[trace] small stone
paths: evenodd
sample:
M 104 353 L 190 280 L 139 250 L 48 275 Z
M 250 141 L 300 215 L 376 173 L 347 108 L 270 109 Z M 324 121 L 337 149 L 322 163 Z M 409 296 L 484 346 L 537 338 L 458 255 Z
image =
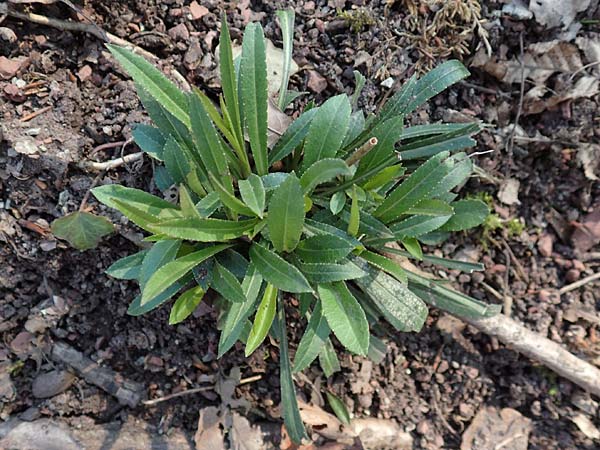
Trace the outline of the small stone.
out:
M 459 411 L 462 417 L 466 418 L 470 418 L 475 414 L 474 407 L 464 402 L 459 404 Z
M 168 31 L 169 36 L 174 40 L 177 41 L 186 41 L 188 40 L 190 36 L 189 31 L 186 26 L 185 23 L 182 23 L 177 25 L 169 30 Z
M 19 414 L 19 419 L 29 422 L 36 420 L 41 417 L 41 413 L 38 407 L 31 407 L 26 410 L 23 413 Z
M 574 259 L 573 261 L 572 259 L 573 268 L 582 272 L 586 270 L 586 267 L 584 263 L 578 260 Z
M 316 93 L 321 93 L 326 89 L 328 84 L 326 79 L 318 72 L 314 70 L 308 70 L 308 78 L 307 85 L 310 90 Z
M 80 69 L 79 70 L 77 74 L 81 82 L 83 82 L 90 78 L 93 72 L 91 67 L 89 65 L 85 65 Z
M 315 2 L 311 0 L 304 3 L 304 10 L 307 12 L 313 12 L 315 9 Z
M 576 281 L 580 278 L 581 274 L 580 270 L 574 269 L 570 269 L 572 270 L 568 270 L 565 276 L 565 278 L 568 283 L 572 283 Z
M 548 289 L 541 289 L 539 292 L 538 297 L 539 301 L 545 303 L 557 304 L 560 303 L 560 296 L 556 291 Z
M 49 372 L 38 375 L 34 380 L 32 384 L 32 393 L 35 398 L 50 398 L 68 389 L 73 383 L 76 377 L 71 373 L 64 370 L 54 370 Z
M 9 59 L 4 56 L 0 56 L 0 78 L 6 79 L 10 79 L 16 75 L 19 70 L 20 70 L 27 64 L 28 58 L 22 57 Z
M 173 8 L 169 10 L 169 15 L 172 17 L 181 17 L 183 14 L 183 9 L 181 8 Z
M 29 156 L 37 155 L 39 152 L 39 148 L 32 139 L 25 140 L 19 141 L 15 144 L 14 149 L 17 153 L 22 154 Z
M 449 368 L 449 365 L 447 361 L 446 360 L 442 360 L 439 365 L 437 369 L 437 372 L 441 374 L 442 373 L 446 372 Z
M 15 43 L 17 41 L 17 37 L 13 30 L 9 28 L 5 27 L 0 27 L 0 39 L 5 41 L 11 44 Z
M 198 3 L 197 1 L 193 1 L 189 6 L 191 15 L 193 20 L 197 20 L 209 13 L 209 10 L 205 7 L 199 4 Z
M 468 378 L 472 379 L 476 379 L 479 375 L 479 371 L 477 368 L 469 367 L 465 369 L 465 372 Z
M 543 257 L 549 257 L 552 255 L 553 245 L 553 240 L 551 235 L 547 234 L 543 234 L 543 235 L 539 237 L 537 244 L 538 249 L 540 253 Z
M 421 434 L 422 435 L 427 435 L 430 433 L 431 429 L 431 425 L 428 420 L 424 420 L 420 422 L 419 423 L 416 428 L 417 433 Z

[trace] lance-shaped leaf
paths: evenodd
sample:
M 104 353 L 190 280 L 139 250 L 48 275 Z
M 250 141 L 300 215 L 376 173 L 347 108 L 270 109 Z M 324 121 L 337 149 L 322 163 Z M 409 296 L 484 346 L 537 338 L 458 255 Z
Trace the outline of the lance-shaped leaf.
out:
M 316 235 L 302 240 L 293 253 L 307 263 L 334 263 L 346 257 L 355 247 L 353 244 L 342 238 L 332 235 Z
M 402 283 L 407 284 L 407 275 L 404 269 L 398 265 L 395 261 L 389 259 L 382 255 L 366 250 L 360 253 L 360 257 L 365 260 L 371 265 L 390 274 L 395 278 Z
M 410 291 L 406 285 L 396 280 L 386 273 L 376 268 L 371 267 L 363 260 L 358 257 L 355 261 L 361 268 L 369 274 L 368 276 L 355 280 L 355 282 L 361 289 L 373 302 L 381 312 L 385 318 L 396 330 L 405 332 L 414 331 L 419 331 L 422 327 L 427 316 L 428 311 L 426 306 L 423 301 Z
M 440 228 L 445 231 L 460 231 L 475 227 L 483 223 L 489 214 L 489 208 L 482 200 L 471 199 L 456 201 L 451 205 L 454 209 L 454 215 Z
M 237 88 L 237 81 L 234 68 L 231 39 L 226 17 L 224 13 L 221 23 L 221 31 L 219 41 L 219 59 L 221 83 L 227 111 L 229 117 L 232 125 L 234 134 L 239 145 L 244 145 L 242 130 Z
M 356 174 L 358 175 L 362 174 L 378 166 L 395 152 L 394 145 L 400 140 L 402 133 L 403 116 L 395 116 L 376 126 L 371 132 L 369 138 L 374 137 L 378 140 L 374 148 L 369 151 L 366 155 L 361 158 Z
M 117 200 L 130 204 L 154 216 L 169 217 L 176 217 L 179 215 L 177 206 L 160 198 L 140 190 L 113 184 L 96 187 L 91 191 L 98 201 L 112 208 L 118 209 L 118 205 L 114 202 Z
M 268 282 L 260 304 L 258 307 L 252 328 L 247 341 L 245 351 L 245 356 L 247 357 L 253 353 L 260 345 L 264 340 L 268 333 L 275 317 L 278 289 Z
M 300 414 L 296 397 L 289 356 L 284 301 L 279 301 L 278 306 L 276 327 L 280 342 L 280 381 L 281 393 L 282 413 L 287 432 L 294 443 L 300 444 L 303 439 L 307 438 L 306 432 Z
M 105 270 L 105 273 L 113 278 L 125 280 L 130 280 L 139 279 L 143 261 L 149 250 L 143 250 L 132 255 L 127 256 L 118 260 Z
M 290 154 L 302 141 L 308 133 L 311 122 L 316 113 L 319 108 L 313 108 L 302 113 L 287 129 L 281 138 L 277 142 L 269 154 L 269 165 L 281 160 Z
M 294 372 L 300 372 L 306 368 L 316 359 L 330 334 L 330 329 L 326 319 L 322 313 L 321 303 L 317 302 L 312 313 L 304 334 L 299 344 L 295 354 L 293 368 Z
M 232 303 L 227 311 L 223 328 L 221 332 L 218 348 L 218 359 L 231 348 L 239 338 L 247 322 L 247 319 L 254 310 L 259 297 L 258 298 L 263 282 L 263 278 L 252 263 L 250 263 L 243 281 L 242 286 L 246 300 L 244 303 Z
M 220 294 L 227 300 L 234 303 L 244 303 L 246 299 L 242 286 L 234 274 L 221 264 L 216 263 L 213 270 L 212 277 L 211 287 Z
M 319 354 L 319 363 L 326 377 L 328 378 L 336 372 L 340 371 L 341 369 L 338 357 L 331 341 L 328 337 L 325 343 Z
M 298 266 L 307 279 L 314 283 L 328 283 L 337 281 L 350 280 L 362 277 L 367 274 L 349 260 L 342 263 L 302 263 Z
M 185 181 L 192 169 L 190 163 L 191 157 L 188 153 L 188 150 L 177 141 L 173 136 L 169 136 L 165 144 L 163 151 L 163 157 L 165 166 L 169 174 L 176 183 L 181 183 Z
M 314 292 L 304 275 L 295 267 L 272 251 L 255 242 L 250 249 L 250 258 L 264 279 L 282 291 L 295 293 L 310 292 Z
M 59 238 L 67 240 L 72 246 L 79 250 L 86 250 L 96 247 L 100 241 L 102 237 L 113 232 L 115 228 L 110 221 L 104 217 L 99 216 L 86 212 L 78 211 L 55 220 L 52 224 L 51 228 L 54 235 Z
M 142 305 L 170 286 L 189 272 L 196 266 L 207 259 L 225 249 L 231 247 L 231 245 L 223 244 L 218 244 L 189 254 L 166 264 L 157 270 L 150 278 L 143 288 L 142 297 Z
M 304 222 L 305 215 L 304 208 L 304 197 L 300 183 L 298 179 L 294 174 L 290 174 L 286 179 L 274 192 L 269 203 L 267 222 L 270 238 L 276 250 L 280 252 L 290 252 L 296 247 L 300 239 Z
M 132 132 L 132 135 L 136 144 L 145 152 L 157 160 L 162 161 L 163 159 L 163 150 L 166 140 L 165 136 L 162 131 L 158 128 L 144 124 L 137 124 Z
M 453 165 L 452 161 L 444 161 L 448 156 L 448 152 L 442 152 L 430 159 L 411 174 L 412 175 L 390 193 L 386 199 L 374 212 L 374 216 L 387 223 L 396 219 L 401 215 L 420 202 L 426 199 L 428 195 L 450 170 Z
M 258 217 L 262 218 L 263 216 L 265 205 L 265 199 L 266 193 L 261 178 L 255 174 L 251 174 L 247 180 L 239 180 L 238 184 L 241 196 L 243 201 Z
M 334 158 L 340 148 L 348 128 L 351 111 L 351 106 L 347 95 L 342 94 L 329 99 L 319 108 L 312 121 L 309 129 L 304 148 L 304 156 L 302 167 L 303 172 L 316 162 L 326 158 Z
M 418 237 L 436 230 L 445 224 L 451 217 L 451 215 L 437 216 L 415 215 L 390 226 L 390 228 L 394 234 L 395 240 L 405 238 L 413 238 Z
M 173 238 L 204 242 L 224 241 L 237 238 L 251 231 L 259 223 L 258 219 L 245 220 L 239 221 L 231 221 L 219 219 L 204 219 L 180 218 L 178 219 L 166 220 L 150 226 L 152 232 L 166 235 Z
M 328 158 L 316 162 L 305 171 L 300 180 L 304 194 L 310 194 L 314 188 L 320 184 L 327 182 L 338 176 L 349 176 L 352 172 L 343 159 Z
M 337 417 L 343 424 L 348 425 L 350 424 L 350 415 L 344 403 L 338 397 L 331 393 L 327 391 L 326 394 L 328 402 Z
M 182 184 L 179 189 L 179 199 L 182 213 L 185 217 L 192 218 L 202 219 L 203 217 L 195 205 L 190 193 L 186 187 Z
M 138 85 L 144 89 L 180 121 L 189 127 L 189 116 L 185 108 L 186 103 L 185 98 L 185 94 L 173 83 L 169 80 L 156 68 L 142 57 L 125 48 L 114 45 L 106 45 L 113 55 L 125 69 Z
M 318 293 L 322 304 L 323 314 L 326 318 L 329 325 L 340 342 L 351 352 L 362 355 L 367 355 L 369 344 L 369 325 L 364 311 L 356 299 L 350 292 L 344 282 L 337 282 L 330 284 L 322 284 L 318 286 Z
M 240 66 L 240 75 L 243 115 L 258 175 L 265 175 L 268 171 L 267 140 L 267 115 L 268 101 L 266 55 L 265 42 L 262 27 L 256 23 L 249 23 L 245 29 L 242 47 L 242 54 Z
M 358 196 L 357 192 L 356 185 L 353 185 L 351 195 L 351 206 L 347 229 L 349 235 L 356 237 L 358 233 L 360 224 L 360 211 L 358 201 Z
M 211 173 L 209 173 L 209 177 L 213 186 L 219 197 L 224 206 L 237 213 L 249 216 L 254 216 L 256 212 L 254 212 L 240 200 L 227 188 Z M 228 181 L 232 181 L 229 178 Z
M 429 199 L 422 201 L 415 206 L 409 209 L 406 214 L 416 215 L 435 216 L 450 216 L 454 213 L 454 209 L 447 203 L 438 199 Z
M 169 324 L 173 325 L 181 322 L 191 315 L 205 295 L 205 291 L 200 286 L 196 286 L 189 289 L 180 295 L 172 307 L 169 318 Z

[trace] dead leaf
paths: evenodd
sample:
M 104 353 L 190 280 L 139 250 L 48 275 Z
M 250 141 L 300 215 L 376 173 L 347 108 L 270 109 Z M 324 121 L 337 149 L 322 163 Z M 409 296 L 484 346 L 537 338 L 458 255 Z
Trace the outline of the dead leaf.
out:
M 501 185 L 497 195 L 498 199 L 504 204 L 509 205 L 521 204 L 518 198 L 520 183 L 518 180 L 511 178 L 504 180 Z
M 593 65 L 588 69 L 593 73 L 600 74 L 600 52 L 600 33 L 590 33 L 590 37 L 577 37 L 575 41 L 577 45 L 584 54 L 586 61 L 586 65 Z
M 398 450 L 413 449 L 413 437 L 408 433 L 404 432 L 396 422 L 392 420 L 373 418 L 366 418 L 364 419 L 356 419 L 351 422 L 352 429 L 360 439 L 366 449 L 383 449 L 392 448 Z
M 486 407 L 479 410 L 472 422 L 463 435 L 460 450 L 498 449 L 502 448 L 514 450 L 527 450 L 529 434 L 531 430 L 532 426 L 531 420 L 523 416 L 517 411 L 513 409 L 507 408 L 500 410 L 494 407 Z
M 584 433 L 586 437 L 596 440 L 600 440 L 600 432 L 589 418 L 583 414 L 579 413 L 571 419 L 576 425 L 582 433 Z
M 280 110 L 273 100 L 269 99 L 267 112 L 268 130 L 268 147 L 272 148 L 287 129 L 292 122 L 292 118 Z
M 301 416 L 304 423 L 312 427 L 319 434 L 328 439 L 339 441 L 346 441 L 351 442 L 355 434 L 343 424 L 333 415 L 328 413 L 321 408 L 317 406 L 310 405 L 299 401 L 299 407 Z
M 232 419 L 232 424 L 230 432 L 231 450 L 264 450 L 266 447 L 261 430 L 256 426 L 253 427 L 246 418 L 235 412 L 234 411 Z
M 600 170 L 600 145 L 596 144 L 580 144 L 577 150 L 577 161 L 582 168 L 587 179 L 592 180 L 598 180 L 597 172 Z
M 578 13 L 587 9 L 590 4 L 590 0 L 531 0 L 529 6 L 530 11 L 534 14 L 537 22 L 550 28 L 557 27 L 562 25 L 563 29 L 567 29 L 571 24 Z
M 600 206 L 596 206 L 594 210 L 585 216 L 580 224 L 577 225 L 571 237 L 572 243 L 576 251 L 585 252 L 589 250 L 600 242 Z
M 533 81 L 537 84 L 542 84 L 556 72 L 567 73 L 572 73 L 582 68 L 583 64 L 577 46 L 561 41 L 556 40 L 552 41 L 530 44 L 526 49 L 523 56 L 523 70 L 517 56 L 509 60 L 500 59 L 496 56 L 488 57 L 484 49 L 479 49 L 475 56 L 471 65 L 482 69 L 502 81 L 509 84 L 521 82 L 521 71 L 523 71 L 523 77 Z
M 225 450 L 225 447 L 223 433 L 221 426 L 221 418 L 219 415 L 219 408 L 212 406 L 200 410 L 199 414 L 198 427 L 194 439 L 197 450 Z

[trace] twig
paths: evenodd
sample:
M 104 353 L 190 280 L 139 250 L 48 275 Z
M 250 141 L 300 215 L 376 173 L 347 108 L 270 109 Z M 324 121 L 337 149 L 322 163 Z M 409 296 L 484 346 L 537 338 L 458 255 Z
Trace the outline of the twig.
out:
M 26 122 L 52 109 L 52 106 L 47 106 L 24 116 L 20 119 L 20 122 Z
M 487 94 L 495 95 L 506 98 L 512 98 L 511 94 L 506 92 L 495 89 L 488 88 L 472 83 L 464 81 L 461 81 L 460 84 L 466 87 L 474 89 Z
M 569 292 L 596 280 L 600 278 L 600 272 L 594 274 L 577 281 L 571 284 L 565 286 L 559 289 L 559 294 L 561 295 L 565 293 Z
M 119 141 L 115 142 L 111 142 L 103 144 L 100 145 L 96 147 L 91 151 L 90 156 L 94 155 L 99 152 L 102 151 L 119 147 L 124 145 L 127 144 L 127 141 Z
M 95 177 L 90 186 L 87 190 L 81 202 L 79 207 L 79 211 L 83 211 L 86 205 L 92 190 L 98 183 L 104 175 L 106 171 L 104 170 L 103 170 Z
M 518 107 L 513 126 L 508 139 L 506 149 L 508 157 L 508 163 L 507 170 L 513 167 L 513 156 L 514 138 L 515 134 L 520 118 L 522 111 L 525 87 L 525 70 L 523 58 L 524 58 L 524 52 L 523 35 L 522 31 L 519 38 L 520 50 L 520 54 L 519 61 L 521 72 L 519 100 Z
M 503 312 L 507 317 L 511 316 L 513 300 L 509 293 L 509 280 L 511 264 L 511 253 L 505 248 L 506 269 L 504 279 L 503 294 Z
M 506 240 L 502 238 L 501 240 L 507 250 L 512 258 L 512 261 L 514 261 L 517 275 L 523 282 L 529 283 L 529 277 L 519 260 L 516 257 L 512 249 Z
M 161 397 L 155 399 L 142 401 L 143 405 L 150 406 L 179 397 L 188 395 L 197 394 L 195 393 L 210 391 L 215 389 L 215 385 L 208 386 L 200 387 L 190 389 Z M 239 385 L 245 384 L 263 379 L 261 375 L 257 375 L 251 377 L 245 378 L 240 380 Z
M 128 155 L 105 162 L 101 162 L 85 161 L 78 164 L 78 168 L 79 167 L 84 170 L 99 171 L 111 170 L 121 166 L 136 161 L 143 159 L 144 152 L 137 152 Z
M 377 137 L 372 137 L 367 141 L 351 155 L 346 159 L 346 163 L 349 167 L 353 165 L 359 161 L 370 151 L 377 145 L 378 141 Z

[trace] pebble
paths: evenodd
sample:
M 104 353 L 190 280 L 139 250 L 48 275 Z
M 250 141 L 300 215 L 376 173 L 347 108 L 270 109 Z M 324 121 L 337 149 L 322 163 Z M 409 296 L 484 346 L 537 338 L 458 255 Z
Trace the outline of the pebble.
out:
M 429 434 L 432 428 L 430 423 L 428 420 L 424 420 L 420 422 L 419 422 L 416 427 L 416 432 L 422 435 L 426 435 Z
M 71 373 L 64 370 L 53 370 L 49 372 L 40 374 L 34 379 L 32 386 L 32 393 L 35 398 L 50 398 L 68 389 L 73 383 L 76 377 Z
M 569 270 L 568 270 L 565 276 L 565 278 L 568 283 L 572 283 L 576 281 L 580 278 L 581 274 L 580 270 L 575 269 L 571 269 Z
M 549 257 L 552 255 L 553 245 L 553 241 L 551 235 L 547 234 L 543 234 L 538 240 L 537 245 L 539 251 L 541 255 L 545 257 Z
M 168 34 L 173 40 L 177 41 L 181 40 L 182 41 L 186 41 L 188 40 L 190 35 L 186 25 L 184 24 L 186 23 L 181 23 L 172 28 L 168 30 Z

